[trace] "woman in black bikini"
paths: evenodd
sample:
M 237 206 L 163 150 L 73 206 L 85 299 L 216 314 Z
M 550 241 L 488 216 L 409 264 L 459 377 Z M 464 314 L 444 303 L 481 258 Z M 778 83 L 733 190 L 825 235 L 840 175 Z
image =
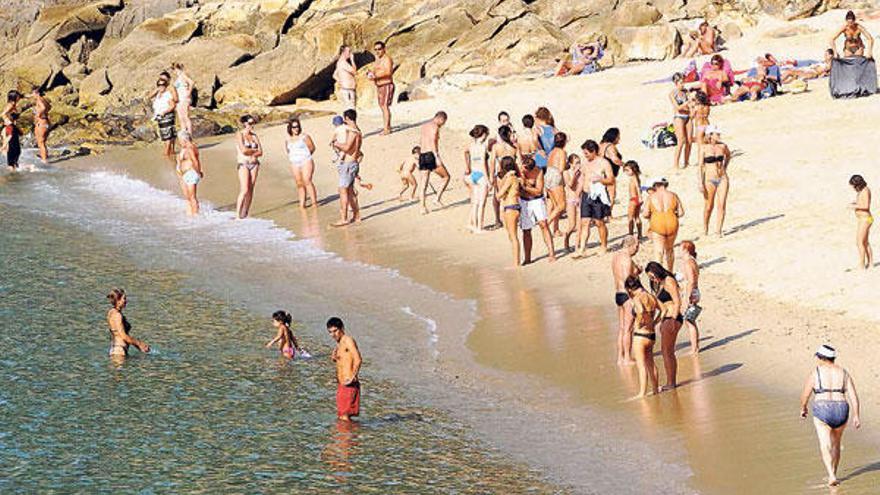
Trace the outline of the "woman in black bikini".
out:
M 17 105 L 22 98 L 22 94 L 15 90 L 8 91 L 7 102 L 2 115 L 3 120 L 2 141 L 2 149 L 6 156 L 6 163 L 8 168 L 12 171 L 16 170 L 19 165 L 19 159 L 21 154 L 20 131 L 17 126 L 17 120 L 19 116 Z
M 608 186 L 607 188 L 612 210 L 615 203 L 616 195 L 616 180 L 621 168 L 624 164 L 622 156 L 617 147 L 620 142 L 620 130 L 615 127 L 607 129 L 604 134 L 599 145 L 600 149 L 600 155 L 611 163 L 611 166 L 614 177 L 614 183 Z
M 706 143 L 698 149 L 698 160 L 700 164 L 701 183 L 701 190 L 705 199 L 703 221 L 704 219 L 704 234 L 708 235 L 710 222 L 713 211 L 717 205 L 716 228 L 716 235 L 722 236 L 722 229 L 726 214 L 726 204 L 729 191 L 729 180 L 727 171 L 731 156 L 730 151 L 726 144 L 720 141 L 720 129 L 710 124 L 706 130 Z
M 656 338 L 655 327 L 660 318 L 659 303 L 656 297 L 645 291 L 637 276 L 631 276 L 626 279 L 624 286 L 629 297 L 632 301 L 632 310 L 634 318 L 634 326 L 632 344 L 632 352 L 635 358 L 638 370 L 639 380 L 639 393 L 635 398 L 642 398 L 648 395 L 647 383 L 650 378 L 652 394 L 658 394 L 658 373 L 654 361 L 653 349 Z
M 109 354 L 114 361 L 122 361 L 128 354 L 128 350 L 129 346 L 134 346 L 142 352 L 146 353 L 150 353 L 150 346 L 145 342 L 130 336 L 131 326 L 123 315 L 123 311 L 127 304 L 127 297 L 123 289 L 114 288 L 107 296 L 111 306 L 107 314 L 107 321 L 111 336 L 111 342 L 109 350 Z
M 675 354 L 675 346 L 678 334 L 683 322 L 681 311 L 680 289 L 673 275 L 658 263 L 652 261 L 646 266 L 645 271 L 648 275 L 655 290 L 661 309 L 660 317 L 661 349 L 666 376 L 666 384 L 663 389 L 671 389 L 677 387 L 677 360 Z

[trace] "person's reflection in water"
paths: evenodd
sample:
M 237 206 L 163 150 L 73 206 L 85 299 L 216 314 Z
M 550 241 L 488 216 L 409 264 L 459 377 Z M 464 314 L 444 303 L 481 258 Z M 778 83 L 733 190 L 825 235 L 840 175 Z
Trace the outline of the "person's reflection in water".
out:
M 301 222 L 301 237 L 312 241 L 315 247 L 319 249 L 324 250 L 323 238 L 317 211 L 313 209 L 300 210 Z
M 355 454 L 359 444 L 359 433 L 360 423 L 349 421 L 337 421 L 333 429 L 331 440 L 325 447 L 321 456 L 322 460 L 327 466 L 329 471 L 329 475 L 337 482 L 341 484 L 347 483 L 352 473 L 352 467 L 351 458 Z

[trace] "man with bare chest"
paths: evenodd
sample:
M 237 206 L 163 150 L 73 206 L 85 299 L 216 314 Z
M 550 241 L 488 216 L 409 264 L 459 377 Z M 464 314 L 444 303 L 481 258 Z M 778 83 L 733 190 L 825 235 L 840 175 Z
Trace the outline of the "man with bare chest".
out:
M 447 114 L 442 111 L 438 111 L 432 120 L 421 126 L 420 148 L 421 152 L 419 156 L 418 168 L 422 177 L 422 181 L 420 198 L 423 214 L 429 214 L 426 202 L 427 189 L 431 173 L 434 172 L 444 180 L 435 200 L 439 206 L 443 206 L 442 197 L 449 184 L 451 177 L 442 160 L 439 153 L 439 144 L 440 130 L 447 121 Z
M 336 364 L 337 392 L 336 398 L 338 419 L 342 421 L 350 421 L 352 416 L 359 416 L 360 396 L 361 389 L 358 375 L 362 362 L 361 355 L 354 339 L 346 334 L 344 324 L 340 318 L 332 317 L 326 322 L 327 330 L 337 343 L 331 357 Z
M 612 270 L 615 286 L 615 303 L 618 308 L 619 331 L 618 340 L 618 354 L 617 361 L 618 365 L 629 365 L 636 364 L 631 355 L 633 317 L 632 305 L 624 285 L 627 278 L 631 276 L 638 276 L 641 271 L 640 267 L 633 260 L 639 249 L 639 244 L 637 238 L 631 235 L 626 235 L 621 243 L 621 247 L 612 258 Z

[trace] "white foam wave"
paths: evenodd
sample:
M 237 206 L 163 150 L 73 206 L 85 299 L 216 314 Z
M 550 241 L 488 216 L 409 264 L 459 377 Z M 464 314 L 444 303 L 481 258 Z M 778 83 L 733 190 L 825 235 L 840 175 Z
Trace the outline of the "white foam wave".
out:
M 421 321 L 425 325 L 428 335 L 428 340 L 432 355 L 436 360 L 439 356 L 439 352 L 437 345 L 439 341 L 438 326 L 437 322 L 433 319 L 416 313 L 408 306 L 400 308 L 402 312 Z

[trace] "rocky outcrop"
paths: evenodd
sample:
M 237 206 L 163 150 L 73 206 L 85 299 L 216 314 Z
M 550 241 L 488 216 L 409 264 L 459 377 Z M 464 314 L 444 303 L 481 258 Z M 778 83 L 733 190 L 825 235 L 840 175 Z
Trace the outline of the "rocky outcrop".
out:
M 84 129 L 89 123 L 147 106 L 143 97 L 154 88 L 156 75 L 174 62 L 182 63 L 196 83 L 199 107 L 215 110 L 253 108 L 332 98 L 333 68 L 340 44 L 353 45 L 360 71 L 361 104 L 374 105 L 373 86 L 365 77 L 374 59 L 369 49 L 376 40 L 386 41 L 395 63 L 395 78 L 401 93 L 417 99 L 436 91 L 514 75 L 548 71 L 573 42 L 600 41 L 606 48 L 603 68 L 617 63 L 670 58 L 680 52 L 682 31 L 698 19 L 709 19 L 728 40 L 740 36 L 742 26 L 761 13 L 789 19 L 817 14 L 830 8 L 858 3 L 854 0 L 463 0 L 157 0 L 0 0 L 0 81 L 4 89 L 41 86 L 66 99 L 60 107 L 72 115 L 66 120 Z M 108 139 L 125 130 L 140 136 L 150 135 L 142 122 L 95 131 Z M 207 123 L 202 129 L 223 129 Z

